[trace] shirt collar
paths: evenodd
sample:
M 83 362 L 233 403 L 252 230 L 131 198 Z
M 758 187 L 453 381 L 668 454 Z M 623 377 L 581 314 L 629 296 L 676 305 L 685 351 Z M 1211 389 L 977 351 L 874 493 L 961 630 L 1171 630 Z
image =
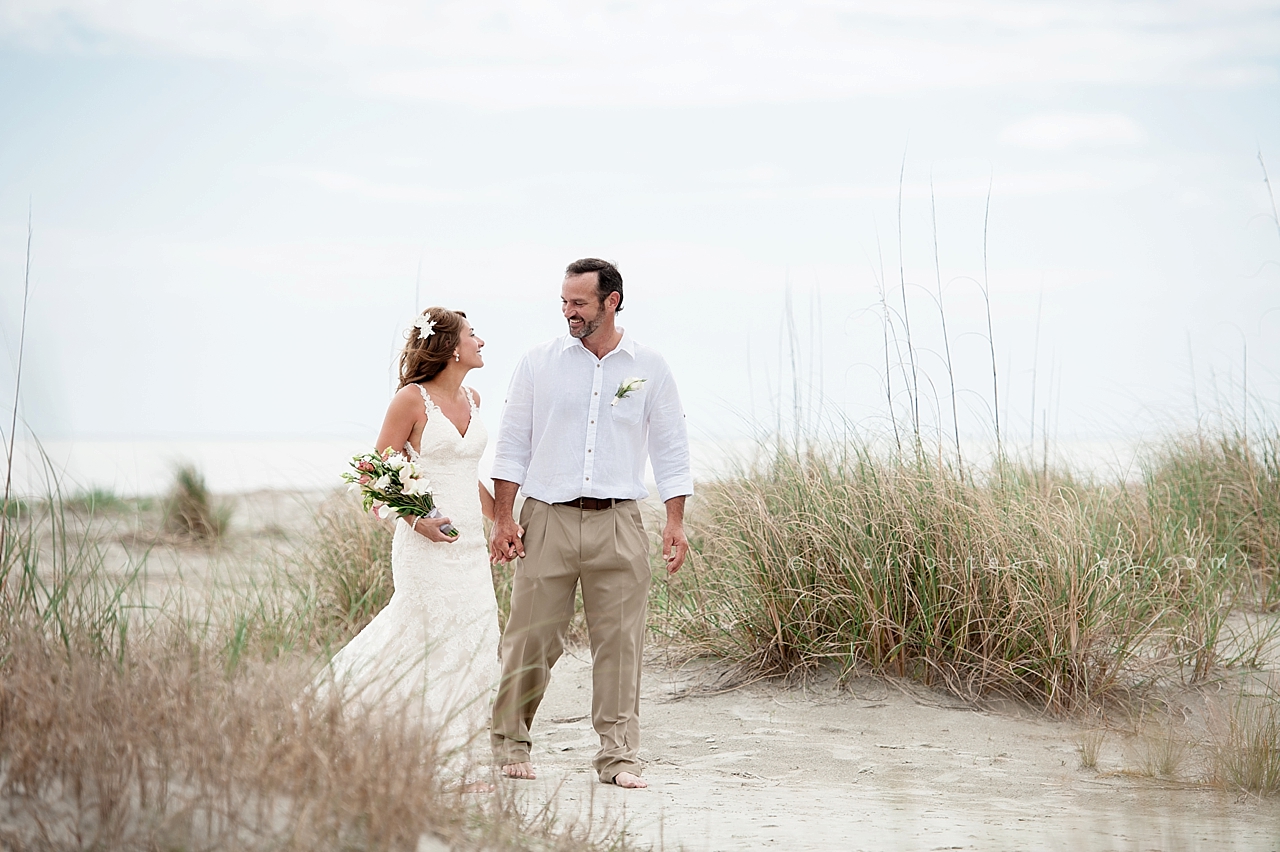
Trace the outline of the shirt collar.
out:
M 624 351 L 633 358 L 635 357 L 635 345 L 633 340 L 625 328 L 622 331 L 622 338 L 618 345 L 613 352 Z M 575 347 L 586 350 L 581 341 L 570 334 L 566 333 L 562 339 L 562 352 Z

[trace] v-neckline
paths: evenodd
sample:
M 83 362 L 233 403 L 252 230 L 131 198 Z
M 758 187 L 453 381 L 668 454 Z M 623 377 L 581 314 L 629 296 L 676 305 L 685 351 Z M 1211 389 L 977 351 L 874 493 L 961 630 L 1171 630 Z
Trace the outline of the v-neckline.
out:
M 468 434 L 474 418 L 475 409 L 469 392 L 464 387 L 463 391 L 468 401 L 468 419 L 464 429 L 459 429 L 457 425 L 440 407 L 434 400 L 429 391 L 420 385 L 418 385 L 420 391 L 429 402 L 431 407 L 449 422 L 451 426 L 461 439 L 465 439 Z

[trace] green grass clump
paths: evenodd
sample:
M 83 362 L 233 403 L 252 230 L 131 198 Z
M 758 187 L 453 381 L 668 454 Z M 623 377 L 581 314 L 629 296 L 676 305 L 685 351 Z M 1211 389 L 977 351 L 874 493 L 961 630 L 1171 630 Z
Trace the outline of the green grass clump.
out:
M 1018 694 L 1057 710 L 1080 706 L 1170 667 L 1200 678 L 1217 662 L 1217 639 L 1240 583 L 1239 572 L 1204 529 L 1179 522 L 1153 508 L 1143 488 L 1105 487 L 1005 464 L 978 480 L 952 465 L 926 457 L 878 456 L 863 448 L 837 446 L 777 451 L 738 475 L 703 485 L 691 523 L 697 548 L 680 593 L 666 601 L 659 628 L 684 640 L 693 651 L 722 656 L 754 675 L 784 674 L 818 665 L 913 677 L 968 696 L 991 691 Z
M 129 506 L 127 502 L 109 489 L 97 487 L 83 490 L 65 499 L 63 504 L 66 509 L 77 512 L 92 513 L 120 510 Z
M 1219 787 L 1261 794 L 1280 794 L 1280 697 L 1272 689 L 1269 694 L 1261 695 L 1243 693 L 1230 709 L 1225 724 L 1211 745 L 1210 764 L 1210 780 Z
M 10 519 L 16 519 L 24 513 L 30 512 L 30 508 L 27 502 L 19 498 L 11 496 L 6 500 L 0 502 L 0 516 Z
M 182 465 L 175 470 L 174 482 L 164 504 L 164 524 L 167 532 L 196 541 L 209 542 L 216 541 L 225 533 L 229 525 L 231 514 L 230 508 L 224 505 L 216 505 L 202 475 L 193 465 Z
M 312 579 L 315 590 L 315 616 L 319 630 L 338 641 L 357 634 L 389 601 L 393 592 L 391 561 L 392 528 L 363 510 L 358 500 L 344 494 L 335 496 L 323 504 L 316 513 L 314 531 L 297 558 L 304 575 Z
M 1270 598 L 1280 564 L 1280 435 L 1264 433 L 1250 437 L 1237 430 L 1214 436 L 1200 433 L 1168 442 L 1149 455 L 1144 466 L 1144 487 L 1151 516 L 1184 535 L 1205 537 L 1211 551 L 1248 567 Z

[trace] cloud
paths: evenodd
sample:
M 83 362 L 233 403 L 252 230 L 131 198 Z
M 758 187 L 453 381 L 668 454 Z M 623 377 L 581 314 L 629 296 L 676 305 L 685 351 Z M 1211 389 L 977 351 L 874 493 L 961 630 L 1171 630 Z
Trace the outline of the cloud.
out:
M 420 204 L 446 204 L 453 205 L 488 202 L 505 197 L 504 193 L 494 189 L 469 189 L 465 191 L 450 191 L 415 185 L 370 180 L 362 176 L 330 170 L 297 168 L 289 166 L 281 166 L 263 170 L 268 176 L 297 181 L 315 186 L 332 193 L 345 194 L 374 201 Z
M 783 170 L 766 163 L 758 163 L 747 168 L 719 170 L 704 173 L 704 179 L 713 184 L 740 185 L 757 186 L 775 184 L 785 179 L 787 175 Z
M 1001 131 L 998 138 L 1001 143 L 1018 147 L 1057 151 L 1085 147 L 1093 148 L 1138 145 L 1145 141 L 1147 135 L 1137 123 L 1125 115 L 1113 113 L 1049 113 L 1030 117 L 1011 124 Z
M 500 108 L 557 105 L 683 105 L 810 101 L 934 89 L 1055 83 L 1237 85 L 1277 78 L 1280 15 L 1269 0 L 1138 0 L 1128 3 L 1070 0 L 1030 3 L 1019 0 L 901 0 L 895 4 L 853 0 L 701 0 L 600 3 L 595 0 L 387 0 L 354 4 L 343 0 L 114 0 L 0 0 L 0 40 L 42 50 L 144 52 L 273 66 L 343 81 L 358 90 L 390 98 L 452 102 Z
M 920 199 L 939 198 L 985 198 L 989 192 L 996 197 L 1021 197 L 1106 191 L 1126 182 L 1115 176 L 1091 171 L 1038 171 L 937 181 L 933 184 L 912 181 L 905 183 L 900 190 L 904 198 Z M 894 200 L 900 191 L 897 184 L 872 185 L 834 185 L 815 187 L 805 191 L 808 197 L 820 199 L 877 200 Z M 1148 179 L 1152 170 L 1148 168 L 1137 168 L 1129 165 L 1127 183 Z

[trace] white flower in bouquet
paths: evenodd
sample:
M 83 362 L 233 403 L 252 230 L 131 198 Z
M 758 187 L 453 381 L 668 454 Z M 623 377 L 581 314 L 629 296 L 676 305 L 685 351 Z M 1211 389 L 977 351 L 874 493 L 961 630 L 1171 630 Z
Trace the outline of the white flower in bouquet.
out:
M 404 483 L 401 490 L 404 495 L 411 496 L 431 495 L 432 491 L 429 480 L 425 478 L 409 478 Z
M 382 520 L 398 517 L 439 518 L 442 514 L 435 505 L 427 467 L 419 461 L 409 459 L 389 448 L 379 453 L 365 453 L 353 457 L 350 463 L 352 469 L 342 474 L 343 479 L 361 491 L 364 506 Z M 439 526 L 440 533 L 452 537 L 458 536 L 458 531 L 451 524 Z

